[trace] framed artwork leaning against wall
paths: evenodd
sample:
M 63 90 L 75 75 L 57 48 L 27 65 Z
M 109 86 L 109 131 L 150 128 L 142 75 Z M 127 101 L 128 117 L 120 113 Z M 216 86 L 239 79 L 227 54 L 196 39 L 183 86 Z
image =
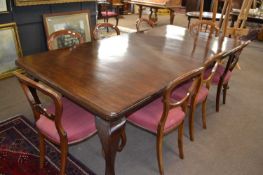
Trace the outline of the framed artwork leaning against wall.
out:
M 0 0 L 0 14 L 3 13 L 8 13 L 7 0 Z
M 8 77 L 12 75 L 13 75 L 12 72 L 17 69 L 15 62 L 17 58 L 22 56 L 22 51 L 18 34 L 16 23 L 8 23 L 6 24 L 0 24 L 0 71 L 0 79 Z
M 51 4 L 66 3 L 79 2 L 83 2 L 92 1 L 90 0 L 14 0 L 16 6 L 27 6 L 36 5 Z
M 58 13 L 44 14 L 43 17 L 44 25 L 45 29 L 46 37 L 47 38 L 54 32 L 61 30 L 66 30 L 64 29 L 70 30 L 70 31 L 79 33 L 84 39 L 85 42 L 89 42 L 93 39 L 91 38 L 90 19 L 90 14 L 88 10 L 81 10 L 83 11 L 78 11 L 66 12 Z

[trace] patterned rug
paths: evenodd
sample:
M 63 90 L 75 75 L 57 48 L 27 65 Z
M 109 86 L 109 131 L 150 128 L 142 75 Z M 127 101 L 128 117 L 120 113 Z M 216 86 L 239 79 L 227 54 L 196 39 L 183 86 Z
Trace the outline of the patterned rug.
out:
M 46 157 L 45 166 L 44 170 L 39 170 L 39 153 L 38 144 L 39 146 L 38 136 L 37 132 L 29 120 L 22 116 L 17 116 L 0 123 L 0 175 L 17 175 L 46 174 L 58 174 L 60 165 L 60 152 L 58 148 L 50 142 L 46 141 Z M 66 169 L 67 175 L 96 175 L 93 172 L 72 156 L 69 154 L 68 159 L 67 167 Z

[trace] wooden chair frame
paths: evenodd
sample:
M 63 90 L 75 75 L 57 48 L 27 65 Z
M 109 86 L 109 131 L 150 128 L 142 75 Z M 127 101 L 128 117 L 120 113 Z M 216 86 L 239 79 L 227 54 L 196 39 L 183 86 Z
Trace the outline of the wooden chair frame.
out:
M 47 40 L 48 48 L 49 50 L 53 50 L 56 48 L 53 48 L 52 43 L 57 37 L 65 35 L 69 35 L 73 38 L 74 38 L 78 39 L 80 44 L 83 43 L 84 43 L 84 39 L 83 38 L 79 33 L 71 31 L 72 30 L 68 30 L 64 29 L 66 30 L 61 30 L 54 32 L 49 36 Z
M 223 87 L 223 104 L 227 103 L 226 102 L 226 98 L 227 90 L 229 88 L 228 83 L 229 82 L 224 82 L 224 80 L 226 76 L 228 71 L 230 71 L 232 72 L 237 64 L 239 59 L 239 57 L 242 51 L 250 42 L 251 41 L 246 41 L 236 49 L 234 53 L 228 56 L 228 59 L 226 64 L 225 69 L 223 73 L 220 78 L 219 82 L 217 86 L 216 104 L 216 111 L 219 112 L 220 95 Z
M 143 22 L 144 23 L 148 24 L 152 29 L 155 25 L 156 24 L 152 21 L 144 18 L 140 18 L 136 20 L 136 28 L 137 32 L 143 32 L 146 30 L 140 30 L 140 26 Z
M 107 31 L 109 27 L 110 28 L 114 30 L 115 30 L 116 34 L 119 35 L 120 35 L 120 31 L 118 27 L 113 25 L 110 23 L 100 23 L 96 25 L 93 31 L 93 37 L 95 40 L 99 40 L 100 38 L 97 34 L 97 30 L 98 32 L 99 28 L 103 28 L 103 27 L 107 28 Z
M 191 96 L 195 97 L 197 92 L 200 87 L 202 78 L 202 74 L 204 69 L 202 66 L 201 68 L 194 70 L 183 75 L 174 80 L 167 85 L 164 90 L 162 97 L 163 106 L 163 110 L 162 115 L 158 124 L 156 132 L 150 131 L 143 127 L 135 124 L 136 123 L 130 123 L 156 136 L 156 151 L 159 170 L 160 174 L 164 174 L 163 163 L 163 156 L 162 151 L 163 137 L 178 128 L 178 141 L 179 155 L 182 160 L 184 158 L 183 149 L 183 130 L 184 120 L 178 125 L 173 127 L 168 130 L 164 132 L 164 129 L 167 118 L 170 110 L 177 107 L 182 107 L 182 109 L 186 114 L 186 109 L 189 99 Z M 171 96 L 175 89 L 184 82 L 188 81 L 188 80 L 192 79 L 193 81 L 192 85 L 185 97 L 181 99 L 178 101 L 174 100 Z
M 23 90 L 26 95 L 27 98 L 33 111 L 34 116 L 36 122 L 40 117 L 40 115 L 42 115 L 54 121 L 55 121 L 56 128 L 60 137 L 61 157 L 61 166 L 60 175 L 65 174 L 66 160 L 68 152 L 68 142 L 67 135 L 65 131 L 62 126 L 61 120 L 63 109 L 63 107 L 60 95 L 59 95 L 49 88 L 32 80 L 25 76 L 16 72 L 15 75 L 18 79 Z M 48 114 L 46 109 L 43 106 L 37 94 L 37 91 L 39 91 L 53 100 L 55 107 L 55 115 L 52 114 Z M 45 140 L 44 142 L 45 136 L 39 131 L 38 130 L 40 142 L 39 150 L 40 148 L 40 168 L 44 168 L 45 152 Z
M 59 142 L 61 154 L 60 175 L 64 175 L 66 173 L 66 169 L 68 149 L 68 139 L 67 134 L 64 129 L 62 125 L 62 121 L 63 105 L 62 101 L 61 96 L 51 89 L 44 85 L 34 81 L 24 75 L 21 74 L 17 72 L 14 73 L 20 83 L 21 86 L 23 90 L 26 95 L 26 97 L 29 102 L 33 112 L 36 121 L 41 118 L 40 117 L 40 116 L 44 116 L 51 120 L 53 120 L 60 139 L 60 144 Z M 45 139 L 47 139 L 56 144 L 54 141 L 48 138 L 38 130 L 39 137 L 40 163 L 40 169 L 44 168 L 45 154 Z M 51 98 L 55 106 L 55 110 L 53 114 L 48 113 L 47 110 L 42 104 L 39 98 L 37 93 L 38 91 Z M 122 138 L 122 142 L 119 149 L 122 149 L 123 145 L 126 141 L 123 135 Z M 70 144 L 75 144 L 75 143 L 83 141 L 83 139 L 77 141 L 73 143 L 73 142 Z M 90 136 L 90 137 L 95 134 L 95 133 L 91 135 Z
M 200 68 L 184 75 L 178 78 L 173 81 L 167 86 L 163 95 L 163 113 L 157 128 L 157 138 L 156 147 L 158 163 L 160 174 L 164 174 L 163 165 L 162 144 L 163 140 L 163 136 L 177 128 L 172 128 L 166 133 L 164 133 L 164 127 L 170 110 L 176 107 L 182 106 L 183 111 L 186 112 L 186 108 L 188 103 L 189 98 L 191 95 L 194 99 L 195 98 L 200 87 L 202 79 L 202 76 L 203 68 Z M 176 88 L 177 87 L 184 82 L 191 79 L 193 79 L 193 83 L 186 96 L 179 101 L 176 101 L 171 98 L 171 96 L 173 92 Z M 183 148 L 183 125 L 183 121 L 178 127 L 178 140 L 179 154 L 180 158 L 184 159 Z
M 116 26 L 118 26 L 119 20 L 119 10 L 120 6 L 122 6 L 124 5 L 119 3 L 115 4 L 114 3 L 107 1 L 103 2 L 98 3 L 101 5 L 101 12 L 106 12 L 106 16 L 103 16 L 102 14 L 103 20 L 104 18 L 104 23 L 108 23 L 108 19 L 112 17 L 114 17 L 116 20 Z M 108 13 L 110 8 L 113 8 L 116 14 L 115 16 L 108 16 Z
M 212 66 L 212 70 L 209 76 L 205 78 L 203 75 L 201 86 L 207 86 L 205 87 L 209 90 L 211 86 L 211 82 L 214 75 L 218 66 L 219 62 L 222 57 L 223 53 L 220 53 L 213 56 L 204 63 L 204 68 L 207 69 Z M 197 103 L 196 98 L 197 97 L 192 97 L 190 102 L 189 121 L 189 132 L 190 140 L 193 141 L 194 141 L 194 115 L 196 108 Z M 206 110 L 207 98 L 209 96 L 206 96 L 206 97 L 202 102 L 202 120 L 203 128 L 205 129 L 207 128 L 206 121 Z M 198 94 L 200 87 L 197 92 L 197 94 Z

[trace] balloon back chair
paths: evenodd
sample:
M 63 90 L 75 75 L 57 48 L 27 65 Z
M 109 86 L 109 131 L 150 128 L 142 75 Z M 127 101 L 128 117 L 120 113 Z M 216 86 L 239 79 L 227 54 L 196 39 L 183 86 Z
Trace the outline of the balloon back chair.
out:
M 71 31 L 72 30 L 60 30 L 55 32 L 54 32 L 49 36 L 47 40 L 48 48 L 49 50 L 53 50 L 61 48 L 71 47 L 76 45 L 79 44 L 83 43 L 84 41 L 83 37 L 79 33 Z
M 104 20 L 104 22 L 108 23 L 109 18 L 115 18 L 116 20 L 116 26 L 118 26 L 119 18 L 119 12 L 120 8 L 125 4 L 123 4 L 119 2 L 100 1 L 99 1 L 98 5 L 99 4 L 101 8 L 100 9 L 100 15 Z
M 223 53 L 219 53 L 214 56 L 210 57 L 204 64 L 204 68 L 212 71 L 208 72 L 210 73 L 203 76 L 202 81 L 200 88 L 197 93 L 196 97 L 194 97 L 190 98 L 189 105 L 188 103 L 190 109 L 189 116 L 189 132 L 190 140 L 194 142 L 194 115 L 196 107 L 196 105 L 202 103 L 202 118 L 203 128 L 206 129 L 206 104 L 209 91 L 212 79 L 215 73 Z M 188 91 L 188 90 L 192 83 L 192 81 L 188 81 L 176 89 L 172 95 L 172 97 L 178 100 L 182 99 Z
M 109 23 L 100 23 L 96 25 L 93 31 L 93 37 L 95 40 L 99 40 L 105 38 L 117 35 L 120 35 L 120 31 L 118 27 L 113 25 Z
M 46 139 L 60 146 L 61 156 L 60 171 L 60 175 L 64 175 L 66 171 L 67 158 L 68 150 L 68 145 L 82 141 L 90 137 L 96 133 L 95 121 L 93 115 L 64 97 L 63 98 L 54 91 L 48 87 L 44 85 L 34 81 L 27 77 L 19 73 L 15 73 L 16 77 L 17 77 L 31 107 L 34 115 L 35 121 L 36 126 L 38 130 L 39 138 L 40 146 L 39 144 L 40 156 L 40 168 L 44 168 L 45 154 L 45 139 Z M 52 100 L 53 104 L 47 108 L 45 108 L 38 95 L 40 93 L 48 97 Z
M 138 20 L 137 18 L 136 24 L 136 28 L 137 32 L 143 32 L 149 30 L 153 28 L 155 24 L 150 20 L 143 18 L 139 18 Z
M 238 62 L 240 55 L 242 51 L 250 42 L 251 41 L 246 41 L 236 49 L 234 53 L 227 57 L 226 64 L 219 64 L 213 77 L 211 82 L 213 83 L 211 84 L 217 85 L 216 105 L 216 111 L 219 112 L 219 108 L 220 98 L 222 89 L 223 87 L 223 104 L 225 104 L 226 100 L 226 96 L 227 90 L 229 87 L 228 83 L 233 73 L 233 71 Z M 212 69 L 207 69 L 205 72 L 205 76 L 210 74 L 211 70 Z M 226 60 L 224 59 L 226 58 L 222 58 L 222 61 Z
M 201 75 L 203 71 L 203 68 L 199 68 L 176 79 L 171 82 L 165 89 L 162 97 L 155 100 L 146 106 L 142 108 L 128 117 L 128 121 L 133 124 L 155 135 L 156 135 L 156 147 L 157 157 L 159 169 L 160 174 L 164 174 L 163 166 L 162 145 L 164 135 L 168 134 L 175 129 L 178 128 L 178 139 L 179 155 L 182 160 L 184 158 L 183 149 L 183 124 L 189 97 L 193 94 L 195 94 L 201 83 Z M 191 79 L 193 83 L 189 90 L 182 99 L 178 101 L 174 100 L 171 96 L 174 90 L 183 83 Z

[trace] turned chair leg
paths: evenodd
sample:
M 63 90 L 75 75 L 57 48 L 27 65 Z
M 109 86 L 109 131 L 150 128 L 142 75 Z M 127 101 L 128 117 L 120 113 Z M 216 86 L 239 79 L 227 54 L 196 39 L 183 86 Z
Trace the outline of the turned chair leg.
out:
M 60 171 L 60 175 L 65 175 L 66 173 L 67 156 L 68 152 L 68 144 L 66 143 L 61 142 L 60 146 L 61 148 L 61 160 Z
M 223 84 L 222 82 L 221 84 L 221 80 L 218 84 L 217 89 L 216 102 L 216 112 L 220 112 L 219 111 L 220 97 Z
M 194 115 L 196 106 L 197 105 L 193 103 L 195 102 L 191 102 L 189 114 L 189 132 L 190 140 L 193 141 L 194 141 Z
M 227 90 L 229 87 L 228 88 L 228 83 L 227 83 L 223 85 L 223 104 L 227 103 L 226 102 L 226 98 Z
M 181 159 L 184 159 L 183 146 L 183 137 L 184 125 L 184 121 L 182 121 L 182 122 L 178 127 L 178 141 L 179 155 Z
M 204 101 L 202 103 L 202 117 L 203 129 L 206 129 L 207 128 L 206 121 L 206 106 L 207 96 Z
M 45 150 L 46 152 L 45 146 L 45 142 L 44 137 L 40 132 L 39 135 L 39 143 L 40 157 L 40 169 L 43 169 L 44 168 L 45 160 Z
M 117 16 L 116 19 L 116 26 L 118 26 L 119 18 L 119 16 Z
M 157 138 L 156 146 L 157 156 L 159 171 L 160 175 L 163 175 L 164 174 L 163 165 L 163 157 L 162 148 L 163 144 L 162 146 L 163 138 L 163 133 L 159 133 L 158 131 Z

